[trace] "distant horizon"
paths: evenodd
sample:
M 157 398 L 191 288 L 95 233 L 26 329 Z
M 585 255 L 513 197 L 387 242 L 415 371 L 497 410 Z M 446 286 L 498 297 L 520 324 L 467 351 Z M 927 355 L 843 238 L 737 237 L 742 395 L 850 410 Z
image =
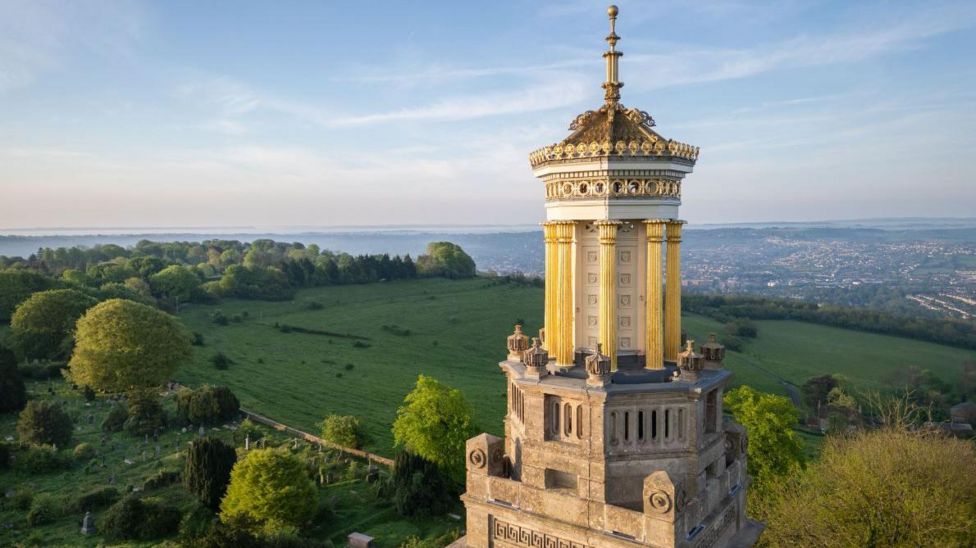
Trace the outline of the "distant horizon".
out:
M 310 225 L 304 224 L 282 225 L 204 225 L 194 226 L 174 225 L 164 226 L 142 225 L 113 225 L 10 227 L 0 227 L 0 236 L 13 235 L 8 233 L 43 232 L 49 235 L 62 235 L 58 231 L 76 232 L 85 230 L 102 231 L 175 231 L 172 233 L 193 233 L 217 231 L 257 231 L 262 233 L 278 230 L 283 230 L 290 234 L 306 232 L 313 233 L 317 230 L 327 230 L 331 232 L 339 230 L 384 230 L 465 229 L 479 228 L 518 229 L 537 228 L 539 223 L 498 223 L 494 224 L 476 223 L 451 223 L 405 224 L 392 223 L 388 224 L 360 224 Z M 724 226 L 781 224 L 785 225 L 806 224 L 904 222 L 932 221 L 943 222 L 976 222 L 975 216 L 897 216 L 834 218 L 803 220 L 790 220 L 782 219 L 743 221 L 698 223 L 689 223 L 688 227 L 697 226 Z M 132 232 L 128 235 L 137 235 L 141 232 Z M 71 234 L 75 235 L 98 235 L 96 234 Z

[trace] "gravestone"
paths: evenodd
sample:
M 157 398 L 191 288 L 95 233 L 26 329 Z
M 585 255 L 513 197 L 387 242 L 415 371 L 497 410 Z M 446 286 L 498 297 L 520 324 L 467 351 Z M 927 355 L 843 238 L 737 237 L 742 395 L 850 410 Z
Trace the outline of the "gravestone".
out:
M 86 511 L 82 524 L 81 531 L 82 534 L 87 535 L 94 534 L 95 530 L 90 511 Z
M 373 537 L 361 533 L 355 532 L 348 535 L 347 540 L 349 548 L 370 548 L 374 547 Z
M 199 428 L 199 437 L 204 437 L 205 435 L 205 430 L 204 426 L 201 425 Z

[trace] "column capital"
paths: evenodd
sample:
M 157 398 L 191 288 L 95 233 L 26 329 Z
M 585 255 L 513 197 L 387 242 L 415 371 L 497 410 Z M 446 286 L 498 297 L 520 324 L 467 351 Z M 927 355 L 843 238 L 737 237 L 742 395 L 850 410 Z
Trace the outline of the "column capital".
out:
M 662 219 L 647 219 L 642 222 L 646 228 L 646 238 L 648 242 L 661 242 L 663 239 L 666 220 Z
M 617 232 L 622 223 L 618 221 L 603 220 L 605 221 L 598 221 L 594 223 L 598 230 L 598 236 L 601 244 L 614 244 L 616 239 Z
M 575 229 L 576 221 L 556 221 L 553 225 L 555 229 L 555 236 L 560 243 L 572 243 L 575 237 Z
M 686 222 L 681 220 L 668 220 L 666 224 L 667 226 L 667 241 L 670 243 L 678 243 L 681 241 L 682 227 Z

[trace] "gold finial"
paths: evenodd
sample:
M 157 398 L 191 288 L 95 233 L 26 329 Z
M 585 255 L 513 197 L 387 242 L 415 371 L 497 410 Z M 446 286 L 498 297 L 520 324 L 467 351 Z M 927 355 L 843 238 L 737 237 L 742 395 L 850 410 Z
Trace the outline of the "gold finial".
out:
M 611 48 L 602 56 L 607 60 L 606 75 L 606 80 L 602 87 L 605 89 L 605 100 L 607 104 L 616 104 L 620 98 L 620 94 L 619 90 L 623 85 L 618 79 L 618 58 L 624 54 L 616 50 L 616 44 L 620 38 L 615 32 L 615 28 L 616 18 L 619 12 L 618 8 L 614 5 L 610 5 L 607 11 L 610 23 L 610 34 L 605 38 Z

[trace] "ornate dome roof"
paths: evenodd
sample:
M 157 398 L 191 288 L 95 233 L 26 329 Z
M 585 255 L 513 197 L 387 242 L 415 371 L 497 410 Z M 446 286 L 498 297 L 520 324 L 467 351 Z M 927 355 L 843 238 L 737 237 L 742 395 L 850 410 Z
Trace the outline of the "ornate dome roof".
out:
M 607 62 L 607 79 L 602 86 L 605 90 L 605 103 L 597 110 L 590 110 L 578 115 L 570 125 L 571 134 L 563 141 L 532 152 L 529 157 L 531 165 L 535 167 L 554 161 L 596 157 L 660 157 L 678 160 L 694 164 L 698 157 L 700 148 L 665 138 L 651 129 L 656 123 L 647 112 L 634 108 L 627 108 L 619 103 L 621 83 L 617 80 L 618 62 L 623 53 L 616 50 L 615 46 L 620 37 L 615 34 L 616 7 L 612 6 L 608 12 L 610 17 L 610 33 L 606 39 L 611 48 L 603 55 Z

